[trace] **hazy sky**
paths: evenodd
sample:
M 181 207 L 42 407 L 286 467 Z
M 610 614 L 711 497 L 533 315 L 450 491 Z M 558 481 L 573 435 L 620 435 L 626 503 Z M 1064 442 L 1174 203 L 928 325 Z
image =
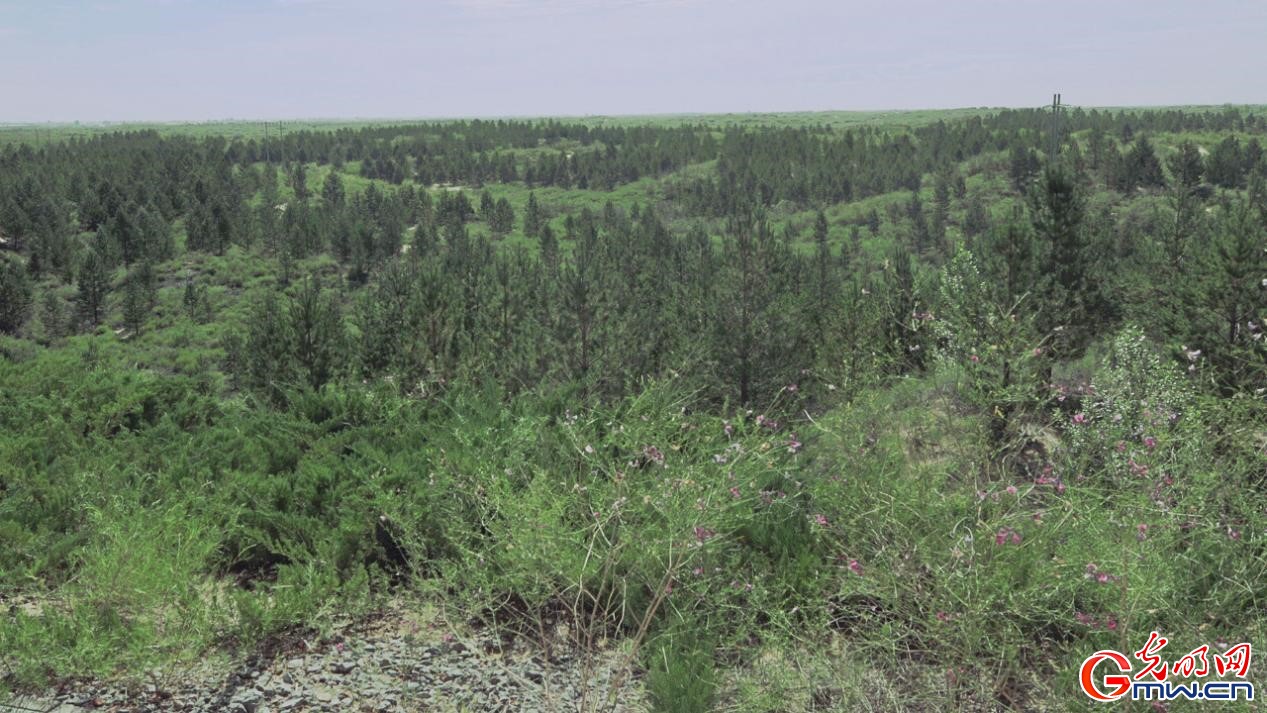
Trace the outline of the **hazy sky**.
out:
M 0 121 L 621 114 L 1041 105 L 1059 90 L 1067 103 L 1085 106 L 1234 103 L 1267 103 L 1267 0 L 745 0 L 0 0 Z

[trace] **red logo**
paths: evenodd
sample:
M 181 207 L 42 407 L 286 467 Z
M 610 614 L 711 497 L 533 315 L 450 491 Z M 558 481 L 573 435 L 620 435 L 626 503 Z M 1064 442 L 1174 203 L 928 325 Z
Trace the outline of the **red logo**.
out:
M 1093 654 L 1084 661 L 1080 670 L 1080 680 L 1083 691 L 1094 700 L 1105 702 L 1110 702 L 1119 699 L 1131 689 L 1131 679 L 1126 675 L 1119 674 L 1129 674 L 1132 668 L 1129 660 L 1119 652 L 1111 650 L 1102 650 Z M 1097 686 L 1093 676 L 1097 666 L 1108 660 L 1116 665 L 1117 674 L 1105 675 L 1103 679 L 1103 685 L 1114 689 L 1107 692 Z
M 1254 700 L 1254 685 L 1246 681 L 1218 679 L 1246 679 L 1252 656 L 1252 644 L 1243 643 L 1228 647 L 1225 653 L 1211 655 L 1209 645 L 1200 646 L 1174 662 L 1163 661 L 1160 653 L 1168 643 L 1168 639 L 1152 631 L 1147 642 L 1131 655 L 1140 665 L 1134 666 L 1130 658 L 1116 650 L 1100 650 L 1085 659 L 1079 670 L 1079 684 L 1085 695 L 1098 702 L 1112 702 L 1129 695 L 1131 700 L 1153 700 L 1162 701 L 1178 699 L 1217 701 L 1222 700 Z M 1213 670 L 1216 680 L 1203 681 Z

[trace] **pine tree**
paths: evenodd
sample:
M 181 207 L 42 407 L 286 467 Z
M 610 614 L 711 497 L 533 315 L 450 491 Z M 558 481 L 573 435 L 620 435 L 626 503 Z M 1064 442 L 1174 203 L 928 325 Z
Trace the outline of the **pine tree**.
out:
M 1037 156 L 1032 149 L 1019 146 L 1013 146 L 1010 155 L 1010 176 L 1013 188 L 1017 191 L 1023 193 L 1028 191 L 1030 184 L 1038 171 L 1039 163 Z
M 1170 157 L 1169 162 L 1172 178 L 1167 198 L 1174 216 L 1173 224 L 1161 236 L 1166 259 L 1171 271 L 1170 280 L 1182 280 L 1182 272 L 1189 246 L 1198 230 L 1201 216 L 1201 200 L 1199 188 L 1204 167 L 1202 158 L 1195 144 L 1187 140 L 1180 145 L 1178 152 Z
M 887 331 L 888 343 L 895 362 L 902 372 L 920 370 L 924 366 L 926 355 L 918 337 L 916 316 L 918 305 L 911 254 L 898 244 L 891 252 L 888 260 L 889 269 L 886 273 L 886 295 L 888 299 Z
M 322 189 L 322 198 L 326 205 L 331 208 L 341 207 L 344 203 L 345 197 L 345 190 L 340 174 L 335 170 L 331 170 L 327 175 L 324 181 Z
M 310 388 L 317 389 L 330 380 L 338 368 L 344 345 L 344 335 L 341 314 L 333 295 L 323 290 L 316 279 L 308 279 L 303 284 L 296 297 L 291 300 L 286 315 L 289 323 L 287 333 L 292 339 L 292 354 L 302 377 Z
M 1165 185 L 1164 174 L 1151 142 L 1142 133 L 1122 157 L 1122 168 L 1119 174 L 1119 190 L 1129 191 L 1139 188 L 1159 188 Z
M 1041 273 L 1041 252 L 1030 226 L 1024 224 L 1023 215 L 1015 214 L 1013 219 L 990 229 L 984 234 L 980 247 L 974 251 L 975 256 L 997 291 L 996 301 L 1009 307 L 1017 302 L 1026 293 L 1043 294 L 1046 276 Z
M 1101 169 L 1103 164 L 1106 146 L 1107 138 L 1102 128 L 1095 126 L 1091 131 L 1088 137 L 1088 152 L 1089 166 L 1092 170 L 1097 171 Z
M 881 219 L 878 210 L 872 208 L 865 216 L 865 224 L 872 236 L 878 235 L 881 225 Z
M 552 271 L 558 270 L 559 264 L 559 246 L 553 230 L 547 223 L 541 228 L 540 235 L 540 251 L 542 262 Z
M 135 334 L 140 334 L 150 314 L 150 310 L 147 297 L 139 281 L 129 277 L 124 286 L 122 305 L 123 317 L 125 326 Z
M 182 299 L 182 306 L 187 316 L 195 320 L 199 310 L 200 297 L 199 291 L 192 279 L 187 279 L 185 288 Z
M 938 173 L 935 181 L 933 210 L 931 220 L 931 240 L 935 249 L 944 255 L 948 253 L 947 238 L 947 227 L 949 220 L 951 188 L 953 178 L 947 172 L 943 171 Z
M 290 325 L 283 312 L 278 294 L 270 291 L 251 310 L 241 355 L 237 360 L 242 379 L 247 386 L 265 394 L 276 403 L 283 401 L 286 388 L 292 383 L 295 371 Z
M 104 262 L 95 250 L 88 250 L 78 271 L 76 300 L 78 307 L 80 319 L 95 327 L 101 322 L 110 288 L 110 279 Z
M 0 267 L 0 332 L 16 333 L 29 317 L 33 299 L 33 289 L 26 270 L 15 261 L 5 261 Z
M 157 281 L 153 268 L 149 263 L 145 262 L 138 265 L 126 276 L 122 306 L 125 325 L 134 333 L 140 333 L 153 309 L 156 301 Z
M 1172 178 L 1172 186 L 1189 192 L 1200 184 L 1204 170 L 1204 161 L 1197 146 L 1192 141 L 1185 141 L 1180 144 L 1177 152 L 1169 158 L 1168 163 Z
M 481 193 L 480 199 L 479 214 L 480 219 L 491 226 L 495 220 L 495 203 L 490 192 L 485 188 Z
M 853 225 L 850 230 L 850 239 L 848 249 L 841 251 L 842 270 L 847 271 L 851 260 L 862 255 L 862 239 L 861 230 L 858 225 Z
M 1259 217 L 1246 201 L 1237 201 L 1225 209 L 1213 236 L 1214 250 L 1205 254 L 1204 279 L 1195 281 L 1193 286 L 1199 290 L 1198 311 L 1193 320 L 1195 329 L 1188 336 L 1190 346 L 1202 349 L 1218 371 L 1218 379 L 1226 392 L 1267 386 L 1267 352 L 1262 343 L 1267 326 L 1261 319 L 1267 311 L 1267 293 L 1262 282 L 1267 272 L 1267 256 L 1262 247 L 1267 236 Z
M 963 232 L 969 238 L 975 238 L 985 233 L 990 228 L 990 218 L 983 201 L 975 195 L 967 200 L 963 225 Z
M 1264 149 L 1258 137 L 1254 136 L 1248 141 L 1242 154 L 1242 169 L 1247 176 L 1251 176 L 1261 171 L 1264 166 L 1264 158 L 1267 153 Z
M 1220 187 L 1231 189 L 1243 187 L 1245 178 L 1244 161 L 1239 140 L 1234 136 L 1226 136 L 1212 151 L 1207 163 L 1207 171 L 1210 181 Z
M 1080 189 L 1072 176 L 1057 165 L 1045 171 L 1040 183 L 1030 194 L 1031 220 L 1036 234 L 1047 247 L 1042 273 L 1051 279 L 1044 304 L 1040 330 L 1046 332 L 1058 326 L 1063 328 L 1064 338 L 1056 343 L 1068 355 L 1076 355 L 1085 342 L 1088 330 L 1087 300 L 1085 293 L 1089 258 L 1084 228 L 1085 200 Z
M 142 246 L 139 259 L 146 262 L 160 262 L 171 258 L 174 253 L 174 243 L 171 226 L 163 217 L 160 211 L 152 205 L 146 208 L 138 209 L 137 224 L 141 237 Z
M 817 250 L 817 281 L 818 319 L 824 317 L 828 307 L 830 296 L 830 270 L 831 256 L 830 252 L 828 223 L 824 212 L 820 210 L 815 218 L 814 237 Z
M 143 237 L 137 227 L 129 216 L 134 207 L 130 205 L 125 207 L 108 221 L 109 235 L 114 243 L 117 257 L 122 260 L 124 266 L 129 265 L 140 258 L 143 252 L 144 244 Z
M 932 234 L 923 207 L 922 199 L 917 191 L 913 191 L 906 207 L 907 217 L 911 224 L 911 245 L 918 254 L 925 254 L 934 248 Z
M 543 219 L 540 208 L 535 197 L 535 192 L 530 192 L 524 216 L 524 232 L 527 237 L 536 237 L 540 236 Z
M 39 306 L 39 320 L 44 340 L 53 341 L 66 335 L 67 321 L 62 299 L 51 289 L 46 289 L 42 295 Z
M 289 181 L 297 201 L 301 202 L 306 201 L 310 194 L 307 183 L 307 173 L 305 164 L 301 162 L 297 162 L 292 164 Z
M 498 235 L 504 235 L 508 233 L 513 229 L 514 219 L 514 212 L 513 208 L 507 199 L 503 197 L 497 200 L 494 209 L 494 219 L 492 225 L 493 232 Z

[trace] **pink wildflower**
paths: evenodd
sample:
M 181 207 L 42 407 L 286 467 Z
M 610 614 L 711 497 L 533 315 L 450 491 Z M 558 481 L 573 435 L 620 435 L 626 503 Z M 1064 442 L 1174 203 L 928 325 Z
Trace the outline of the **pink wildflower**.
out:
M 1022 536 L 1012 528 L 1006 527 L 999 530 L 995 536 L 995 546 L 1001 546 L 1010 543 L 1014 545 L 1019 545 L 1022 541 Z
M 1083 424 L 1087 421 L 1085 414 L 1081 413 L 1078 413 L 1073 416 L 1072 420 L 1074 424 Z
M 741 497 L 740 490 L 736 487 L 731 486 L 729 489 L 730 494 L 737 499 Z
M 716 532 L 708 528 L 698 526 L 694 526 L 694 535 L 697 540 L 702 543 L 715 536 Z
M 972 363 L 979 363 L 980 360 L 978 355 L 974 354 L 972 354 L 969 358 Z
M 1006 488 L 1006 492 L 1011 495 L 1015 495 L 1019 492 L 1015 485 L 1010 485 Z
M 1137 535 L 1137 541 L 1143 541 L 1147 539 L 1147 535 L 1149 527 L 1146 523 L 1141 523 L 1136 525 Z
M 663 466 L 665 465 L 665 456 L 655 445 L 649 445 L 644 448 L 644 456 L 657 464 Z
M 1085 570 L 1085 577 L 1100 584 L 1108 584 L 1117 581 L 1118 577 L 1107 572 L 1100 570 L 1095 563 L 1087 563 Z
M 848 568 L 855 574 L 859 576 L 863 576 L 863 567 L 857 559 L 850 559 L 848 563 Z
M 1144 438 L 1143 442 L 1147 448 L 1152 449 L 1156 447 L 1157 443 L 1156 438 L 1149 436 Z
M 820 514 L 816 514 L 814 517 L 816 523 L 820 526 L 826 526 L 829 524 L 827 519 L 824 515 Z

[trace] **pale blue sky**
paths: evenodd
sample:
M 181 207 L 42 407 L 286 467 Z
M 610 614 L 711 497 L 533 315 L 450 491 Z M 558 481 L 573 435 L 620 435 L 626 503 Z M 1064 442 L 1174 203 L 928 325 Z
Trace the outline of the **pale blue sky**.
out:
M 981 106 L 1037 106 L 1060 90 L 1066 102 L 1083 106 L 1234 103 L 1267 103 L 1267 0 L 879 0 L 872 2 L 805 0 L 73 0 L 0 0 L 0 121 L 553 115 L 872 109 Z

